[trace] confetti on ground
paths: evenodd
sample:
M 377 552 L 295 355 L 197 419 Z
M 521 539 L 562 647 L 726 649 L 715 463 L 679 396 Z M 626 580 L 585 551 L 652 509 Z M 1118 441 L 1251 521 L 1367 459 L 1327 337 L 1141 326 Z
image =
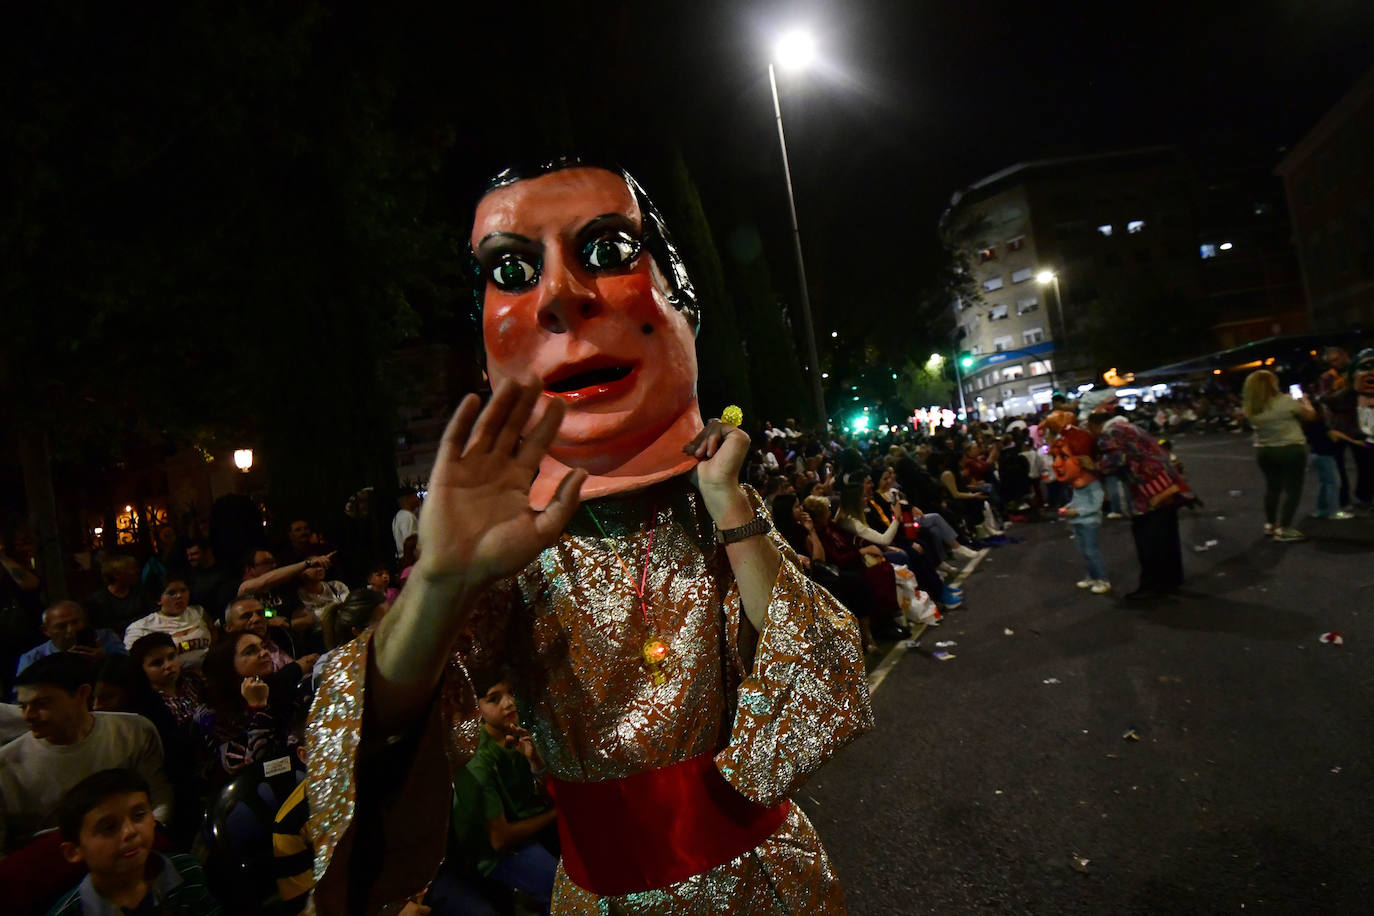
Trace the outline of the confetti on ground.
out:
M 1057 678 L 1047 678 L 1042 681 L 1042 683 L 1047 684 L 1058 684 L 1062 682 Z
M 944 650 L 933 653 L 933 657 L 943 662 L 957 658 L 954 654 Z
M 1090 863 L 1090 859 L 1081 856 L 1076 853 L 1072 853 L 1070 857 L 1070 864 L 1073 869 L 1081 873 L 1088 873 Z
M 957 642 L 953 640 L 937 641 L 934 645 L 938 648 L 946 648 L 956 646 Z
M 1009 636 L 1014 635 L 1014 631 L 1010 628 L 1004 628 L 1003 632 L 1005 636 Z
M 1342 634 L 1336 631 L 1323 633 L 1320 638 L 1320 642 L 1338 646 L 1343 645 L 1344 640 Z
M 1338 765 L 1331 768 L 1330 771 L 1333 774 L 1338 774 L 1342 771 L 1342 767 Z
M 1123 733 L 1122 738 L 1128 741 L 1139 741 L 1140 737 L 1137 730 L 1134 728 L 1129 728 Z

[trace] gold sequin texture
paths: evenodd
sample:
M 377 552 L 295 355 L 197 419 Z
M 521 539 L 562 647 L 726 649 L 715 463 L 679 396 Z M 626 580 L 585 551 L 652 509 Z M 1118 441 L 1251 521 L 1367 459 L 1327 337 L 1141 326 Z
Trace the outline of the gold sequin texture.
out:
M 465 672 L 503 661 L 513 669 L 521 715 L 553 775 L 568 782 L 616 779 L 711 752 L 722 775 L 744 796 L 769 806 L 790 795 L 836 751 L 873 725 L 856 622 L 831 596 L 803 575 L 790 548 L 773 532 L 768 536 L 784 555 L 749 671 L 745 671 L 737 646 L 742 609 L 725 550 L 714 543 L 712 522 L 694 489 L 681 478 L 631 494 L 590 503 L 607 534 L 603 537 L 586 513 L 580 511 L 561 539 L 516 576 L 495 586 L 481 601 L 446 671 L 437 705 L 416 740 L 415 760 L 387 796 L 383 836 L 406 836 L 404 851 L 387 846 L 373 899 L 401 902 L 432 879 L 443 856 L 451 769 L 464 765 L 475 747 L 475 699 Z M 759 846 L 732 861 L 669 887 L 615 897 L 600 897 L 573 884 L 559 866 L 552 911 L 559 914 L 843 913 L 844 894 L 815 830 L 795 803 L 783 825 Z M 349 869 L 364 691 L 370 633 L 341 649 L 325 674 L 312 715 L 309 746 L 311 831 L 315 838 L 319 912 L 332 914 Z M 648 583 L 648 628 L 634 588 L 614 552 L 639 569 L 654 526 Z M 663 638 L 670 646 L 665 682 L 657 686 L 643 666 L 640 653 L 647 638 Z

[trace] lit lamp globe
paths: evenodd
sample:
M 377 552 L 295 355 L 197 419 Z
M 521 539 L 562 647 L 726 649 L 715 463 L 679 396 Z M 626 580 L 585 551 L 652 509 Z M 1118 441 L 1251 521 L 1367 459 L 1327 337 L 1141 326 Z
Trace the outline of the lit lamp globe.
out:
M 250 449 L 235 450 L 233 458 L 235 466 L 240 470 L 246 472 L 252 468 L 254 459 L 253 451 Z
M 1041 270 L 1036 275 L 1035 280 L 1041 285 L 1047 285 L 1051 283 L 1055 280 L 1056 276 L 1054 272 L 1050 270 Z
M 814 40 L 810 34 L 803 30 L 792 30 L 780 37 L 774 48 L 774 59 L 779 66 L 787 70 L 802 70 L 815 58 L 816 50 Z

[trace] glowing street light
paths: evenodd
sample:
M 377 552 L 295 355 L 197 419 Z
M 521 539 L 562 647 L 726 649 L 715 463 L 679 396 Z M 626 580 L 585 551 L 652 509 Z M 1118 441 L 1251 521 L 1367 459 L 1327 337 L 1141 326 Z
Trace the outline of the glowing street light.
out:
M 239 449 L 234 451 L 234 464 L 240 470 L 246 472 L 253 466 L 254 456 L 252 449 Z
M 1038 272 L 1035 277 L 1037 283 L 1043 286 L 1053 283 L 1057 280 L 1057 274 L 1051 270 L 1045 269 Z
M 1227 241 L 1222 243 L 1218 248 L 1223 251 L 1227 251 L 1232 250 L 1234 246 L 1231 242 Z
M 800 299 L 815 407 L 818 422 L 824 425 L 828 419 L 821 383 L 820 364 L 817 351 L 797 215 L 775 73 L 774 62 L 792 71 L 804 67 L 815 55 L 815 42 L 804 30 L 793 30 L 784 34 L 773 48 L 773 60 L 769 61 L 768 70 L 792 224 L 800 287 Z M 839 336 L 832 330 L 832 339 Z
M 788 70 L 802 70 L 816 58 L 816 47 L 814 39 L 809 32 L 802 29 L 794 29 L 781 36 L 774 46 L 774 59 L 778 65 Z

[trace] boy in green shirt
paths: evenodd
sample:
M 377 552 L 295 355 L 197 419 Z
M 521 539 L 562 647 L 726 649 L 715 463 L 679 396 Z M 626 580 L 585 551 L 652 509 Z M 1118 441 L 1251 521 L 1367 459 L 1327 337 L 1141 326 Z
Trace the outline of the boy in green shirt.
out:
M 557 864 L 557 855 L 547 847 L 556 843 L 554 806 L 541 785 L 544 764 L 525 729 L 520 727 L 518 711 L 511 690 L 512 679 L 508 670 L 502 669 L 482 678 L 474 678 L 482 721 L 477 752 L 455 779 L 452 823 L 456 848 L 469 868 L 499 884 L 527 893 L 548 912 Z

